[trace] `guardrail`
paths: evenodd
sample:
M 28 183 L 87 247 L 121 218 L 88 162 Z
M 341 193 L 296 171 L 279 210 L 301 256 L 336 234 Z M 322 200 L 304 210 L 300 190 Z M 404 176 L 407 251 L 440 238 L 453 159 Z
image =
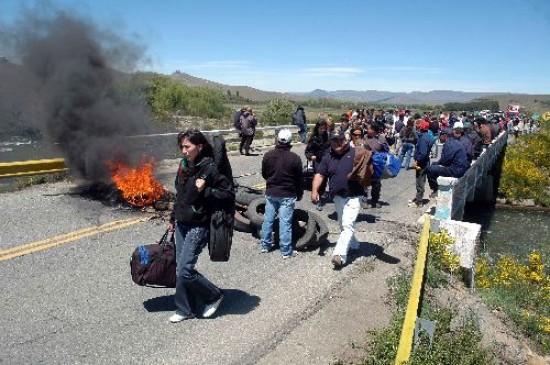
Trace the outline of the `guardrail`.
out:
M 0 163 L 0 178 L 14 177 L 54 173 L 63 172 L 69 170 L 63 158 L 55 158 L 53 159 L 46 159 L 26 161 L 20 161 Z M 275 144 L 275 136 L 277 131 L 283 128 L 287 128 L 294 132 L 298 132 L 298 128 L 294 125 L 282 125 L 278 126 L 257 127 L 255 131 L 260 132 L 254 140 L 255 145 L 267 146 Z M 237 130 L 233 129 L 227 129 L 225 130 L 215 130 L 203 131 L 204 135 L 219 134 L 223 134 L 230 149 L 238 150 L 237 144 L 241 141 Z M 148 139 L 162 137 L 176 137 L 179 133 L 165 133 L 161 134 L 139 135 L 128 136 L 131 139 L 139 139 L 146 138 Z
M 508 132 L 502 132 L 488 148 L 478 157 L 461 178 L 454 184 L 452 201 L 451 218 L 455 220 L 462 220 L 464 213 L 464 208 L 466 201 L 473 201 L 476 187 L 478 187 L 483 177 L 494 164 L 507 142 Z
M 398 348 L 395 361 L 395 365 L 401 365 L 409 360 L 412 348 L 413 340 L 413 336 L 415 329 L 420 306 L 420 299 L 424 283 L 424 277 L 428 247 L 430 228 L 430 219 L 427 215 L 424 222 L 423 229 L 420 236 L 418 252 L 413 275 L 409 297 Z
M 63 158 L 56 158 L 54 159 L 48 159 L 24 161 L 0 163 L 0 178 L 5 177 L 13 177 L 61 172 L 67 171 L 68 169 Z

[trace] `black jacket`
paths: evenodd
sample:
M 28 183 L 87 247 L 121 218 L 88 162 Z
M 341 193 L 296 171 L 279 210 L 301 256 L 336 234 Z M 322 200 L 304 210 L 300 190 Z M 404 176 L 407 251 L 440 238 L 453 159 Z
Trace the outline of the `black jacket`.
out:
M 192 226 L 208 226 L 210 222 L 210 216 L 213 207 L 225 202 L 233 204 L 232 201 L 234 194 L 231 183 L 228 178 L 218 172 L 217 167 L 211 158 L 205 156 L 197 165 L 191 168 L 184 166 L 183 159 L 179 167 L 175 182 L 176 190 L 176 199 L 171 218 L 172 223 L 175 220 L 181 223 Z M 195 183 L 198 178 L 202 178 L 206 180 L 206 187 L 199 193 Z
M 295 153 L 290 151 L 291 145 L 278 145 L 273 149 L 265 154 L 262 161 L 262 175 L 266 182 L 266 195 L 276 197 L 295 197 L 300 201 L 303 195 L 303 183 L 302 163 L 300 157 Z
M 319 164 L 323 157 L 330 152 L 330 142 L 328 137 L 328 133 L 324 136 L 319 134 L 317 135 L 313 135 L 309 140 L 305 150 L 305 155 L 308 160 L 310 160 L 312 156 L 316 156 L 316 160 Z
M 292 122 L 294 125 L 298 125 L 298 126 L 307 124 L 305 113 L 303 109 L 297 109 L 293 114 L 292 118 L 293 118 Z
M 483 141 L 482 139 L 476 131 L 472 130 L 469 130 L 465 132 L 464 136 L 468 138 L 469 138 L 472 143 L 474 150 L 474 158 L 478 158 L 481 153 L 483 148 Z

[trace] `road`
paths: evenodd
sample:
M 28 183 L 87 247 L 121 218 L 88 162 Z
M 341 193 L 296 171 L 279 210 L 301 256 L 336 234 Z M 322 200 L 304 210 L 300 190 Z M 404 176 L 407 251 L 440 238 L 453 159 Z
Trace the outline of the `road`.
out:
M 174 309 L 172 289 L 143 288 L 132 283 L 129 271 L 129 258 L 135 246 L 157 242 L 165 228 L 165 222 L 151 213 L 130 210 L 86 198 L 74 193 L 76 184 L 68 181 L 31 187 L 18 192 L 1 194 L 0 265 L 2 309 L 0 313 L 0 364 L 225 364 L 328 363 L 341 355 L 342 348 L 371 328 L 384 325 L 392 310 L 387 305 L 385 279 L 410 263 L 416 237 L 415 223 L 424 210 L 407 207 L 407 200 L 414 196 L 414 170 L 401 172 L 397 178 L 383 181 L 382 199 L 386 204 L 378 209 L 363 209 L 357 227 L 361 250 L 351 264 L 336 272 L 330 264 L 330 249 L 300 252 L 296 258 L 284 261 L 277 251 L 261 255 L 257 239 L 248 234 L 236 232 L 230 262 L 213 264 L 204 253 L 199 260 L 198 269 L 225 291 L 225 298 L 216 316 L 210 319 L 195 319 L 172 325 L 168 319 Z M 259 173 L 262 151 L 256 156 L 230 156 L 234 172 L 242 185 L 253 185 L 263 182 Z M 176 163 L 165 160 L 159 167 L 159 180 L 171 189 Z M 329 225 L 331 246 L 338 238 L 332 205 L 328 204 L 321 213 Z M 307 194 L 297 206 L 313 209 Z M 293 149 L 303 157 L 304 145 L 296 145 Z

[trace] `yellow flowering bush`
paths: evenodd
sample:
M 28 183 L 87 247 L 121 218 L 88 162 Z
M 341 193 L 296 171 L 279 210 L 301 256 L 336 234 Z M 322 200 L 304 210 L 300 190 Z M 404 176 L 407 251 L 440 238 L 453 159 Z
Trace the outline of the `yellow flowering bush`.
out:
M 516 156 L 512 155 L 510 156 L 506 155 L 504 161 L 499 191 L 510 199 L 543 199 L 547 193 L 546 190 L 550 182 L 547 173 L 546 175 L 530 160 L 521 155 Z
M 499 192 L 510 199 L 533 199 L 540 204 L 548 204 L 550 197 L 548 193 L 548 188 L 550 185 L 550 123 L 544 123 L 540 132 L 523 136 L 514 144 L 507 147 L 506 153 L 502 170 Z
M 513 256 L 507 255 L 502 256 L 493 264 L 485 257 L 479 258 L 475 265 L 475 283 L 482 293 L 493 305 L 506 311 L 527 334 L 535 338 L 546 352 L 550 352 L 550 278 L 548 267 L 548 261 L 539 251 L 532 251 L 528 256 L 527 260 L 523 263 Z
M 460 266 L 460 256 L 453 254 L 451 248 L 455 241 L 444 229 L 437 233 L 430 233 L 429 242 L 429 247 L 430 259 L 433 260 L 433 265 L 437 268 L 452 272 L 456 271 Z

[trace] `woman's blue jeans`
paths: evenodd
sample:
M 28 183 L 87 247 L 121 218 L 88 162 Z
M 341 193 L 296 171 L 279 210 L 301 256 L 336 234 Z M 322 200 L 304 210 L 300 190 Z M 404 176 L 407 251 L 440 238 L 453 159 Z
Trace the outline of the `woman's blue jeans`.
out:
M 261 243 L 263 248 L 267 250 L 271 250 L 273 238 L 272 238 L 275 219 L 277 214 L 279 219 L 279 239 L 280 251 L 282 255 L 291 255 L 293 251 L 292 242 L 292 221 L 296 198 L 297 197 L 276 197 L 266 196 L 266 201 L 264 219 L 262 226 Z
M 176 221 L 175 233 L 176 253 L 176 261 L 177 265 L 176 274 L 176 284 L 175 303 L 177 308 L 177 312 L 186 316 L 196 313 L 197 299 L 205 303 L 210 303 L 215 301 L 222 295 L 221 290 L 198 272 L 195 268 L 199 255 L 206 245 L 208 238 L 208 228 L 204 226 L 189 226 Z

